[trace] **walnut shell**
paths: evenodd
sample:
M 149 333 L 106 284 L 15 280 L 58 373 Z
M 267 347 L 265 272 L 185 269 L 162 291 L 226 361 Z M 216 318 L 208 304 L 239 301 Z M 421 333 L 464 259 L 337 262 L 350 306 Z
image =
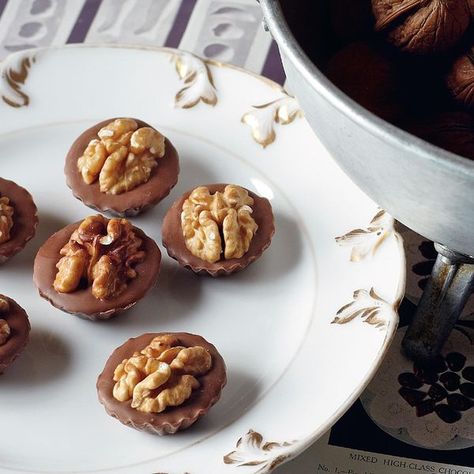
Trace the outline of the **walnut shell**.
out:
M 463 55 L 456 60 L 446 78 L 446 82 L 448 89 L 456 101 L 462 104 L 467 108 L 473 110 L 474 108 L 474 46 L 469 52 Z
M 327 77 L 344 92 L 361 105 L 382 118 L 389 121 L 394 121 L 401 113 L 401 107 L 399 98 L 400 88 L 400 73 L 397 63 L 386 57 L 372 44 L 362 41 L 349 44 L 333 56 L 328 63 L 326 71 Z
M 469 26 L 471 19 L 470 6 L 467 0 L 372 0 L 372 6 L 376 21 L 375 30 L 386 32 L 388 40 L 401 50 L 417 54 L 433 54 L 447 51 L 458 42 Z
M 447 112 L 442 112 L 432 117 L 431 116 L 408 126 L 410 132 L 431 143 L 461 156 L 474 160 L 474 118 L 472 114 L 460 111 L 451 111 Z

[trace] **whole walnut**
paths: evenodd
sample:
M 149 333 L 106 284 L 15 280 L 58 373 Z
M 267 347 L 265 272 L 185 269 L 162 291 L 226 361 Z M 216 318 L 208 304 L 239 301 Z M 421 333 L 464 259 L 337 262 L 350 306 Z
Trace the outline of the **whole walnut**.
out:
M 386 33 L 388 40 L 397 47 L 404 51 L 417 54 L 429 54 L 445 52 L 457 43 L 469 27 L 471 20 L 470 6 L 467 0 L 372 0 L 372 8 L 376 21 L 375 30 Z
M 473 110 L 474 108 L 474 46 L 470 51 L 457 59 L 454 63 L 447 77 L 446 82 L 448 89 L 456 101 L 461 103 L 467 108 Z
M 472 114 L 460 111 L 449 111 L 447 112 L 442 112 L 432 117 L 430 116 L 411 124 L 407 127 L 408 131 L 433 144 L 464 157 L 474 160 L 474 118 Z
M 400 86 L 400 76 L 399 69 L 396 63 L 381 53 L 375 45 L 367 42 L 360 41 L 348 45 L 335 54 L 329 61 L 325 72 L 328 78 L 345 93 L 361 105 L 385 120 L 394 121 L 401 113 L 401 107 L 399 98 Z

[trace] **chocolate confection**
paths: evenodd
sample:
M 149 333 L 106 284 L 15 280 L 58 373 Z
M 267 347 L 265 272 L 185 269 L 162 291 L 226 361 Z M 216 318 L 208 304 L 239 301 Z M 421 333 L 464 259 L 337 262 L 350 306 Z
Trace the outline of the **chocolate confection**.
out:
M 103 371 L 99 376 L 97 381 L 98 399 L 103 404 L 107 413 L 129 427 L 161 435 L 174 433 L 187 428 L 208 412 L 211 407 L 219 400 L 222 390 L 226 383 L 226 367 L 223 359 L 215 347 L 200 336 L 187 333 L 147 333 L 135 338 L 130 339 L 114 351 L 107 361 Z M 119 401 L 114 396 L 114 373 L 117 367 L 125 360 L 144 349 L 154 338 L 161 335 L 176 337 L 177 345 L 187 347 L 200 346 L 207 350 L 211 357 L 212 363 L 210 370 L 202 376 L 198 377 L 199 387 L 191 392 L 191 396 L 183 403 L 177 406 L 168 406 L 164 411 L 157 413 L 140 411 L 132 407 L 132 401 Z
M 8 199 L 9 205 L 13 210 L 12 219 L 13 223 L 8 240 L 4 241 L 0 243 L 0 264 L 4 263 L 24 248 L 28 241 L 34 237 L 38 223 L 37 209 L 29 192 L 15 183 L 6 179 L 0 178 L 0 199 Z
M 0 295 L 0 375 L 6 368 L 10 366 L 23 350 L 28 343 L 30 330 L 30 325 L 28 317 L 25 311 L 12 299 L 4 295 Z
M 247 252 L 240 258 L 221 259 L 212 263 L 202 259 L 193 254 L 187 247 L 184 239 L 181 218 L 183 205 L 194 189 L 183 194 L 172 206 L 167 213 L 163 221 L 162 232 L 163 245 L 167 250 L 169 256 L 175 259 L 183 266 L 199 274 L 208 274 L 214 277 L 240 271 L 259 258 L 269 246 L 275 231 L 274 219 L 270 202 L 265 198 L 260 197 L 247 189 L 248 194 L 254 201 L 251 215 L 258 227 L 251 241 Z M 223 193 L 228 184 L 211 184 L 206 186 L 211 194 L 218 192 Z
M 131 216 L 136 215 L 155 205 L 168 195 L 177 182 L 179 171 L 178 153 L 169 140 L 165 138 L 164 143 L 164 156 L 156 159 L 156 165 L 152 170 L 148 180 L 130 190 L 116 194 L 101 192 L 98 180 L 90 184 L 86 183 L 78 168 L 78 159 L 83 155 L 91 140 L 97 139 L 99 130 L 117 119 L 112 118 L 101 122 L 86 130 L 75 140 L 66 157 L 65 168 L 66 182 L 71 189 L 75 197 L 91 208 L 121 216 Z M 137 119 L 131 119 L 136 121 L 139 127 L 151 127 L 146 123 Z
M 71 235 L 79 228 L 81 221 L 67 226 L 54 234 L 45 242 L 39 250 L 35 259 L 33 279 L 41 296 L 47 300 L 54 306 L 63 311 L 81 316 L 90 320 L 108 319 L 118 313 L 128 309 L 144 296 L 149 289 L 155 284 L 159 271 L 161 259 L 161 253 L 155 242 L 140 229 L 133 227 L 134 234 L 142 241 L 139 251 L 144 253 L 144 257 L 137 262 L 132 271 L 137 275 L 127 280 L 125 289 L 115 296 L 102 298 L 94 296 L 90 285 L 82 283 L 72 292 L 60 292 L 55 289 L 55 282 L 58 271 L 57 265 L 62 256 L 61 249 L 70 241 Z

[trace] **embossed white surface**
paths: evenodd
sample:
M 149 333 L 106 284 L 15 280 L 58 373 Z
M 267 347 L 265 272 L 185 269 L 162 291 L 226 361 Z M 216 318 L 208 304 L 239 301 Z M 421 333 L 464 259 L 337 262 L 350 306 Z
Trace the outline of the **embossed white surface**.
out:
M 372 289 L 390 305 L 398 301 L 404 278 L 404 255 L 395 236 L 389 235 L 370 258 L 350 263 L 350 249 L 338 246 L 334 238 L 366 225 L 379 209 L 343 175 L 301 117 L 276 130 L 276 140 L 265 148 L 255 142 L 241 118 L 255 104 L 268 103 L 280 96 L 282 90 L 269 81 L 231 67 L 207 63 L 219 99 L 214 106 L 201 102 L 187 110 L 175 106 L 175 95 L 183 87 L 172 60 L 175 51 L 82 47 L 35 51 L 35 60 L 21 88 L 30 98 L 29 105 L 16 109 L 0 101 L 1 176 L 15 180 L 32 192 L 39 208 L 40 224 L 37 235 L 25 251 L 0 269 L 0 289 L 23 305 L 31 317 L 32 339 L 25 353 L 0 380 L 0 417 L 5 435 L 0 444 L 0 472 L 141 472 L 244 473 L 262 472 L 293 457 L 324 433 L 363 390 L 387 349 L 398 323 L 395 311 L 381 328 L 356 318 L 346 324 L 331 324 L 338 310 L 352 299 L 355 289 Z M 190 187 L 209 182 L 233 181 L 271 199 L 277 223 L 274 241 L 261 260 L 242 273 L 220 280 L 196 277 L 165 256 L 158 286 L 132 310 L 106 323 L 93 323 L 62 313 L 40 299 L 31 281 L 33 256 L 43 241 L 54 231 L 93 212 L 72 197 L 63 179 L 63 160 L 70 143 L 82 130 L 97 121 L 114 116 L 136 116 L 156 126 L 174 142 L 181 156 L 182 172 L 176 189 L 150 213 L 132 220 L 160 243 L 161 219 L 173 200 Z M 110 352 L 128 338 L 149 331 L 174 331 L 198 332 L 218 347 L 227 362 L 229 381 L 218 404 L 193 428 L 174 436 L 160 438 L 130 430 L 106 415 L 96 397 L 95 380 Z M 237 441 L 252 429 L 279 449 L 273 449 L 274 458 L 265 454 L 261 465 L 224 464 L 224 456 L 235 450 Z M 122 67 L 133 63 L 133 70 Z
M 261 24 L 263 17 L 260 7 L 254 0 L 198 0 L 187 28 L 179 47 L 212 59 L 229 62 L 236 65 L 244 67 L 253 71 L 261 71 L 272 40 L 271 36 L 264 30 Z
M 0 60 L 12 52 L 35 47 L 56 46 L 69 43 L 110 44 L 127 44 L 178 47 L 212 59 L 226 61 L 253 71 L 279 75 L 282 81 L 282 70 L 276 49 L 270 52 L 272 37 L 262 28 L 262 13 L 255 0 L 12 0 L 7 3 L 3 14 L 0 7 Z M 273 63 L 265 69 L 266 62 L 270 57 Z
M 101 43 L 144 44 L 159 45 L 164 44 L 180 6 L 182 0 L 103 0 L 87 36 L 87 43 Z

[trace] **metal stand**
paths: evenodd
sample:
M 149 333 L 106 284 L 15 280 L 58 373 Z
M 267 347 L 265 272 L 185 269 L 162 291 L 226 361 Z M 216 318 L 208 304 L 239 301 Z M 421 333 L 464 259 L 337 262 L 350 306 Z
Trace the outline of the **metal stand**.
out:
M 474 257 L 467 256 L 450 250 L 443 245 L 435 244 L 438 255 L 431 277 L 420 301 L 414 318 L 405 335 L 402 346 L 406 354 L 410 359 L 423 363 L 427 363 L 439 354 L 450 333 L 458 319 L 469 297 L 474 289 Z

